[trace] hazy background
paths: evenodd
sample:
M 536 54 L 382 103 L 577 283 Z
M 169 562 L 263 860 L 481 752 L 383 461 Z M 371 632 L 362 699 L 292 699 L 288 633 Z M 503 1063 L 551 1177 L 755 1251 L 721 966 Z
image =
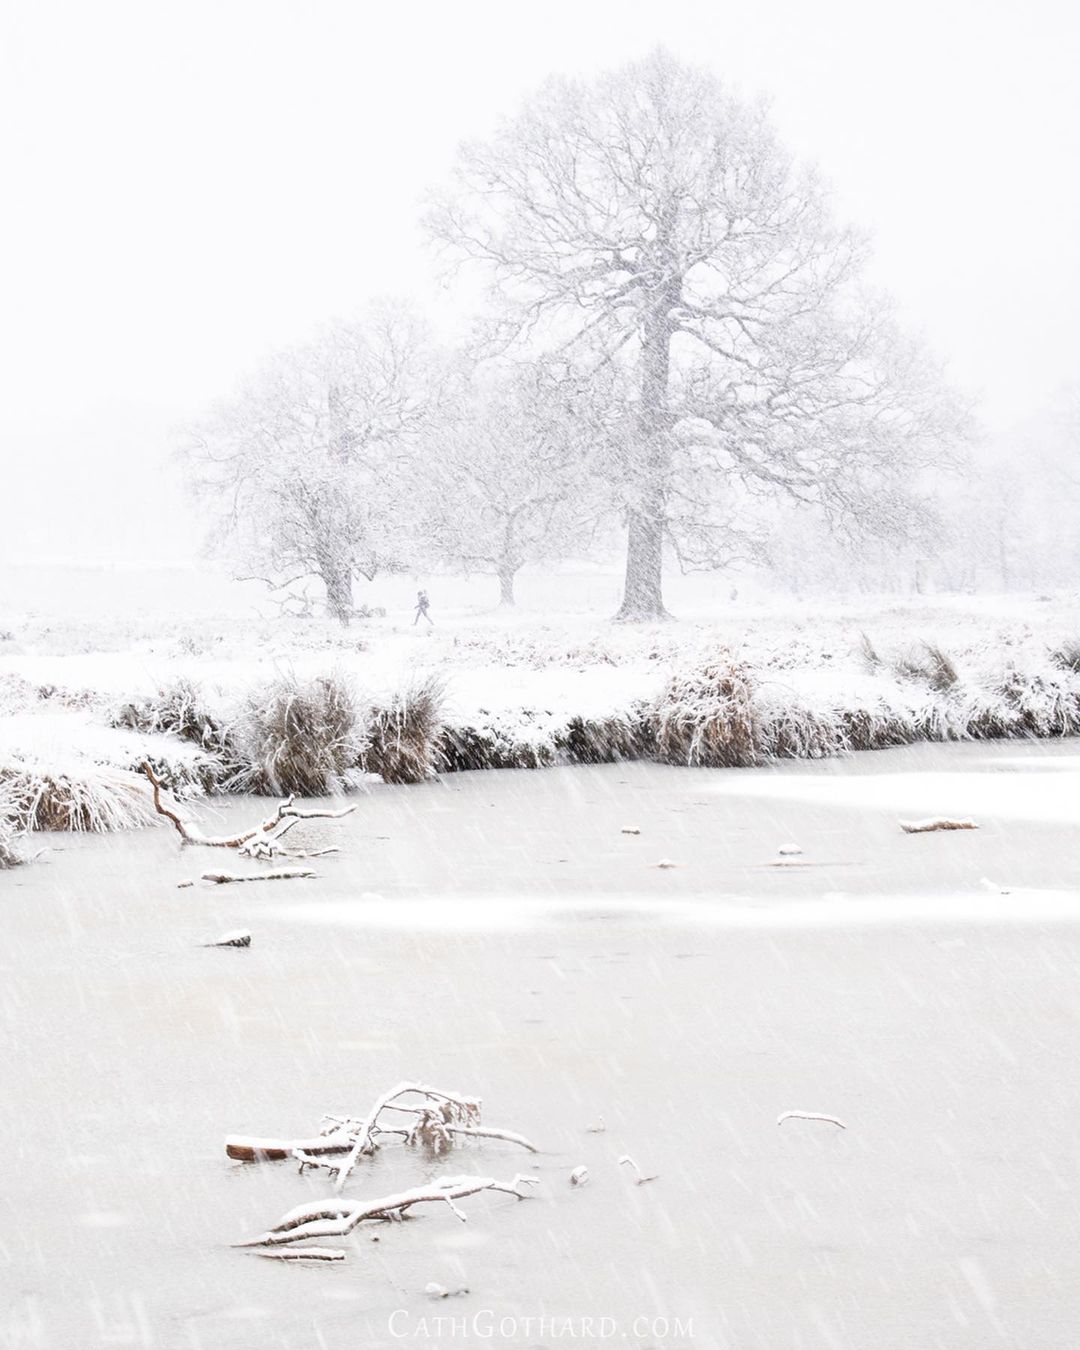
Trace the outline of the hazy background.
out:
M 223 392 L 269 348 L 301 338 L 321 319 L 350 312 L 370 294 L 397 290 L 428 299 L 437 286 L 431 257 L 414 223 L 424 188 L 447 173 L 459 138 L 486 134 L 549 72 L 589 73 L 665 44 L 679 56 L 708 65 L 745 93 L 769 93 L 781 136 L 836 184 L 841 210 L 877 235 L 873 277 L 895 293 L 907 323 L 922 329 L 959 384 L 981 398 L 984 423 L 992 437 L 1039 408 L 1077 368 L 1080 111 L 1075 65 L 1080 29 L 1075 7 L 1048 3 L 910 3 L 893 11 L 842 0 L 741 4 L 556 0 L 540 5 L 311 3 L 25 3 L 9 0 L 0 19 L 0 448 L 5 506 L 0 562 L 181 562 L 195 557 L 200 532 L 168 460 L 171 430 Z

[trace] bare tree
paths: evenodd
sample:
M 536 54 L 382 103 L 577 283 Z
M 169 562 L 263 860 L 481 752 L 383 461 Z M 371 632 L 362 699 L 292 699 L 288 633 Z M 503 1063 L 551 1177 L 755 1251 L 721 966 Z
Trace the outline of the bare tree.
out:
M 471 387 L 432 434 L 430 451 L 419 464 L 418 498 L 423 502 L 421 527 L 425 545 L 440 561 L 467 571 L 492 574 L 499 579 L 501 604 L 513 605 L 515 575 L 527 563 L 569 558 L 588 546 L 597 528 L 601 507 L 593 478 L 588 421 L 571 385 L 539 366 L 530 364 L 475 373 Z
M 725 485 L 734 482 L 819 502 L 834 516 L 878 506 L 879 518 L 889 518 L 888 497 L 905 491 L 905 479 L 956 440 L 962 424 L 916 347 L 899 340 L 885 306 L 863 300 L 854 291 L 865 249 L 858 236 L 833 224 L 826 192 L 813 173 L 797 169 L 776 140 L 762 109 L 732 99 L 715 77 L 660 52 L 590 83 L 553 79 L 490 142 L 463 147 L 454 184 L 434 202 L 428 225 L 454 256 L 486 265 L 492 275 L 504 340 L 557 348 L 595 373 L 617 366 L 632 382 L 626 417 L 613 421 L 609 476 L 625 512 L 629 536 L 621 619 L 663 617 L 662 564 L 665 543 L 674 545 L 684 566 L 708 566 L 732 552 Z
M 185 453 L 193 485 L 215 513 L 212 548 L 239 555 L 239 571 L 254 573 L 278 588 L 315 576 L 323 583 L 328 611 L 345 625 L 353 612 L 353 581 L 402 564 L 408 504 L 403 488 L 410 451 L 438 401 L 440 363 L 423 324 L 405 308 L 384 302 L 359 320 L 328 325 L 311 343 L 278 353 L 186 435 Z

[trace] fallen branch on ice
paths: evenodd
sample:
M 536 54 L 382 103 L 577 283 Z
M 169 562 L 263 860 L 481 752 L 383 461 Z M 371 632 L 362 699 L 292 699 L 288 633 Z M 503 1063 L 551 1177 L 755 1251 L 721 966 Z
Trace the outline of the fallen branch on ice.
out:
M 899 821 L 900 828 L 906 833 L 912 834 L 929 832 L 959 830 L 972 830 L 980 828 L 975 822 L 969 819 L 958 819 L 939 817 L 913 821 Z
M 317 873 L 309 869 L 283 868 L 270 871 L 255 873 L 236 873 L 225 871 L 209 871 L 200 875 L 202 880 L 222 884 L 317 877 Z
M 290 795 L 279 803 L 274 813 L 259 825 L 233 836 L 208 836 L 163 803 L 161 792 L 162 786 L 149 763 L 144 762 L 140 768 L 151 783 L 155 810 L 174 825 L 184 843 L 236 849 L 241 855 L 257 859 L 268 859 L 277 856 L 308 857 L 304 852 L 291 853 L 281 845 L 281 839 L 299 820 L 316 819 L 338 819 L 351 813 L 357 808 L 355 803 L 336 810 L 321 808 L 301 808 L 294 805 L 294 796 Z M 332 851 L 325 848 L 320 854 Z
M 441 1177 L 429 1183 L 372 1201 L 352 1201 L 330 1200 L 298 1206 L 284 1215 L 278 1223 L 254 1239 L 236 1245 L 242 1247 L 272 1247 L 317 1239 L 346 1236 L 362 1222 L 370 1220 L 398 1220 L 404 1218 L 412 1206 L 424 1203 L 444 1203 L 463 1222 L 468 1217 L 454 1202 L 486 1190 L 509 1194 L 521 1199 L 528 1198 L 528 1193 L 520 1188 L 538 1184 L 538 1178 L 517 1174 L 510 1182 L 500 1182 L 493 1178 L 476 1176 Z
M 844 1122 L 833 1116 L 820 1113 L 793 1110 L 782 1113 L 778 1118 L 777 1124 L 782 1125 L 786 1120 L 797 1119 L 826 1122 L 843 1129 L 848 1128 Z
M 287 1139 L 276 1137 L 227 1136 L 225 1143 L 227 1157 L 242 1161 L 278 1160 L 293 1157 L 304 1167 L 324 1167 L 335 1172 L 339 1191 L 361 1157 L 372 1155 L 387 1136 L 412 1147 L 419 1143 L 438 1155 L 451 1149 L 458 1138 L 489 1139 L 511 1143 L 536 1153 L 536 1147 L 520 1133 L 482 1125 L 480 1100 L 406 1081 L 380 1095 L 364 1118 L 334 1115 L 323 1116 L 319 1135 L 304 1139 Z M 383 1117 L 390 1111 L 412 1118 L 397 1124 L 388 1124 Z M 342 1161 L 337 1161 L 343 1153 L 349 1155 Z
M 256 1251 L 257 1255 L 267 1258 L 281 1260 L 295 1260 L 342 1261 L 346 1260 L 346 1252 L 342 1249 L 314 1246 L 308 1248 Z
M 635 1184 L 642 1185 L 653 1180 L 658 1179 L 658 1174 L 653 1174 L 647 1175 L 643 1174 L 637 1162 L 629 1154 L 624 1154 L 618 1160 L 619 1166 L 628 1165 L 633 1168 L 635 1175 Z

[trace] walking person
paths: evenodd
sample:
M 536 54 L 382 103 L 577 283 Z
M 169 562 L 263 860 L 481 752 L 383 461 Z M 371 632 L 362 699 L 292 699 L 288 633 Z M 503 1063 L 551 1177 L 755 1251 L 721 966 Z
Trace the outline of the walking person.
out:
M 429 612 L 429 600 L 425 590 L 420 590 L 418 594 L 414 626 L 418 624 L 420 617 L 424 617 L 433 627 L 433 621 L 430 616 Z

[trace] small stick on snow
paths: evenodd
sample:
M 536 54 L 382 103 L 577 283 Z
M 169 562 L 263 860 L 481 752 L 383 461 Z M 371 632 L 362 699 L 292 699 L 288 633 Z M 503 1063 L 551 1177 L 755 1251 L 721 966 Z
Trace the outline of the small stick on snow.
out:
M 310 869 L 285 868 L 266 872 L 240 874 L 222 871 L 218 872 L 206 872 L 200 875 L 202 880 L 219 884 L 265 881 L 284 879 L 313 878 L 318 874 Z
M 899 821 L 900 828 L 906 833 L 911 834 L 930 832 L 960 830 L 972 830 L 980 828 L 973 820 L 938 817 L 912 821 Z
M 309 1248 L 278 1250 L 257 1250 L 255 1254 L 265 1258 L 288 1261 L 293 1260 L 312 1260 L 328 1262 L 335 1261 L 344 1261 L 347 1253 L 342 1249 L 314 1246 Z
M 630 1165 L 634 1170 L 635 1174 L 635 1184 L 642 1185 L 653 1180 L 658 1179 L 658 1174 L 643 1175 L 636 1161 L 629 1154 L 624 1154 L 618 1159 L 619 1165 Z
M 468 1217 L 452 1202 L 488 1190 L 513 1195 L 519 1199 L 528 1198 L 528 1193 L 520 1188 L 539 1184 L 538 1178 L 517 1174 L 510 1182 L 501 1182 L 493 1178 L 474 1176 L 441 1177 L 429 1183 L 369 1202 L 329 1200 L 301 1205 L 286 1213 L 276 1225 L 254 1239 L 234 1245 L 241 1247 L 281 1246 L 316 1238 L 345 1236 L 364 1221 L 402 1218 L 413 1205 L 425 1203 L 447 1204 L 460 1219 Z
M 820 1113 L 793 1110 L 782 1113 L 778 1118 L 777 1124 L 782 1125 L 787 1119 L 798 1119 L 830 1123 L 842 1129 L 848 1128 L 844 1122 L 833 1116 Z
M 665 869 L 670 869 L 683 866 L 684 865 L 665 858 L 652 865 L 654 868 Z
M 625 826 L 621 828 L 621 833 L 629 835 L 640 835 L 641 831 L 639 827 L 631 826 Z

